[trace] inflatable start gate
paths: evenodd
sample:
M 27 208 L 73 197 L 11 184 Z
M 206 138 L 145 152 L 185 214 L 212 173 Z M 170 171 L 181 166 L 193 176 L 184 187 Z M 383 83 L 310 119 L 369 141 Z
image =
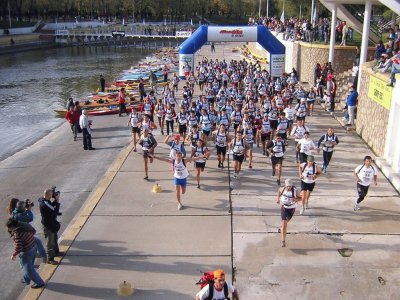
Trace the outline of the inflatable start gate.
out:
M 257 42 L 270 54 L 267 58 L 269 62 L 269 68 L 271 76 L 276 77 L 281 76 L 285 69 L 285 46 L 264 26 L 207 26 L 203 25 L 198 28 L 191 36 L 180 45 L 179 50 L 179 76 L 184 78 L 184 67 L 187 61 L 194 71 L 194 55 L 205 43 L 210 42 Z

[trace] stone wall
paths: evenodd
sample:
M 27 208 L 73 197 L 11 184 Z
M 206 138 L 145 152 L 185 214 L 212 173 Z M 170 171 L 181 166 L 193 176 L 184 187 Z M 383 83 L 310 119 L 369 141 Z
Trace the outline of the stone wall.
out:
M 317 63 L 322 65 L 329 61 L 329 45 L 315 44 L 300 42 L 295 42 L 293 45 L 293 50 L 291 54 L 287 53 L 286 59 L 292 60 L 291 64 L 298 72 L 301 81 L 313 83 L 314 79 L 314 68 Z M 355 46 L 335 46 L 334 69 L 337 75 L 352 68 L 356 50 Z M 268 58 L 267 52 L 262 49 L 258 49 L 255 42 L 248 43 L 249 50 L 255 55 Z M 372 60 L 375 49 L 371 46 L 368 50 L 368 60 Z M 288 68 L 286 71 L 289 72 Z
M 387 82 L 389 82 L 387 75 L 373 73 L 368 63 L 363 66 L 362 76 L 360 84 L 360 93 L 358 99 L 356 127 L 356 131 L 360 136 L 372 149 L 377 156 L 383 156 L 386 140 L 386 135 L 389 118 L 389 110 L 372 100 L 368 97 L 369 83 L 371 76 L 377 77 Z
M 329 45 L 312 44 L 301 42 L 295 42 L 293 50 L 293 65 L 298 70 L 299 76 L 301 81 L 313 83 L 314 79 L 314 68 L 317 63 L 322 65 L 329 61 Z M 355 46 L 337 46 L 335 49 L 334 63 L 333 67 L 337 75 L 352 68 L 356 50 Z M 368 58 L 372 58 L 374 53 L 374 48 L 369 48 L 368 53 Z

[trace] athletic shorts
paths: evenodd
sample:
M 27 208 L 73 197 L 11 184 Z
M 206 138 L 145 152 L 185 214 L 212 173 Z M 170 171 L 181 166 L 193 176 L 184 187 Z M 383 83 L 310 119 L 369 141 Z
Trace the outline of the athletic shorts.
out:
M 244 155 L 237 155 L 233 154 L 233 160 L 239 162 L 241 164 L 242 164 L 244 159 Z
M 251 149 L 252 151 L 254 143 L 248 143 L 250 151 Z
M 283 157 L 279 157 L 271 156 L 271 162 L 273 165 L 282 164 L 283 162 Z
M 276 130 L 278 126 L 278 120 L 270 120 L 270 123 L 271 129 Z
M 236 124 L 235 122 L 234 126 L 234 130 L 236 130 L 239 126 L 241 124 Z
M 271 136 L 271 133 L 267 133 L 265 134 L 261 133 L 261 141 L 264 142 L 268 140 L 270 140 Z
M 315 102 L 315 100 L 310 100 L 312 101 L 307 101 L 307 104 L 314 104 Z
M 299 121 L 304 121 L 305 120 L 305 116 L 299 117 L 301 116 L 296 116 L 296 120 Z
M 211 130 L 203 130 L 205 129 L 202 130 L 203 134 L 204 134 L 208 137 L 210 134 Z
M 217 153 L 217 155 L 221 155 L 221 154 L 225 156 L 226 154 L 227 147 L 225 146 L 220 146 L 216 145 Z
M 286 132 L 284 133 L 278 133 L 278 137 L 279 135 L 283 140 L 287 140 L 287 133 Z
M 281 220 L 283 220 L 290 221 L 293 216 L 295 212 L 295 208 L 284 208 L 286 207 L 282 205 L 281 208 Z
M 185 188 L 187 184 L 187 180 L 186 178 L 182 179 L 176 178 L 174 176 L 174 185 L 183 187 L 184 188 Z
M 136 133 L 140 134 L 141 131 L 139 127 L 131 127 L 132 129 L 132 133 Z
M 149 153 L 150 154 L 154 151 L 144 150 L 143 151 L 143 158 L 148 158 L 149 157 Z
M 204 170 L 206 163 L 204 162 L 195 162 L 195 168 L 199 168 L 203 170 Z
M 287 121 L 288 123 L 288 127 L 293 126 L 294 120 L 289 120 Z
M 305 183 L 302 179 L 301 182 L 301 191 L 308 191 L 312 192 L 315 186 L 315 182 L 311 183 Z
M 179 131 L 178 129 L 179 133 L 179 134 L 183 135 L 184 134 L 187 132 L 187 125 L 183 125 L 179 124 Z

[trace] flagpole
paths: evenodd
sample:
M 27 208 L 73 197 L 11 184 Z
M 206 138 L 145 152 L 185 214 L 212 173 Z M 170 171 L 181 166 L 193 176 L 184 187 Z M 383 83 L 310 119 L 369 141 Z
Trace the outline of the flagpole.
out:
M 315 0 L 312 0 L 311 11 L 311 22 L 312 22 L 314 14 L 315 6 Z

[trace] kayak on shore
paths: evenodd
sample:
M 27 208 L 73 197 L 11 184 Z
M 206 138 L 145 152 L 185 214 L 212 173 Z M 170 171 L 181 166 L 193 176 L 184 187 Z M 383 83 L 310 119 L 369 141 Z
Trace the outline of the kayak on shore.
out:
M 119 113 L 119 109 L 118 105 L 111 105 L 105 106 L 104 104 L 101 106 L 89 108 L 85 108 L 88 114 L 88 115 L 95 116 L 110 115 L 117 114 Z M 142 109 L 143 104 L 141 103 L 138 103 L 134 104 L 130 104 L 126 105 L 127 112 L 131 112 L 133 107 L 134 107 L 139 111 L 143 110 Z M 55 113 L 57 117 L 61 118 L 65 118 L 67 111 L 66 109 L 60 109 L 58 110 L 54 110 Z

